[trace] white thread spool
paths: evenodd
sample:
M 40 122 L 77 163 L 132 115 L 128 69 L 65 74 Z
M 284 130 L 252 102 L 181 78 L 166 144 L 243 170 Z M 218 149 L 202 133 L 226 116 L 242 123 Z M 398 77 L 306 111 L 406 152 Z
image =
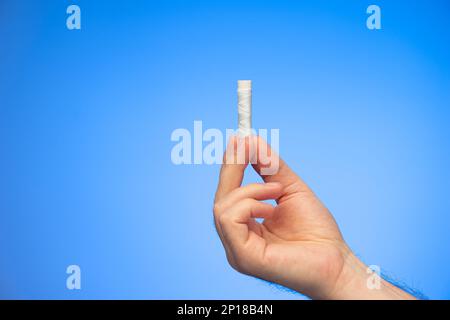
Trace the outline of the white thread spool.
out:
M 251 117 L 251 94 L 252 96 L 251 87 L 251 80 L 238 80 L 238 120 L 239 124 L 238 128 L 238 132 L 241 137 L 249 136 L 252 132 Z

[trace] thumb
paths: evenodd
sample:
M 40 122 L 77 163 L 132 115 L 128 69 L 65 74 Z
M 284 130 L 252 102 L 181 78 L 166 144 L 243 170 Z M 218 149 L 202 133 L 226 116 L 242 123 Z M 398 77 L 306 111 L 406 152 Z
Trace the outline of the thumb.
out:
M 262 178 L 266 182 L 277 182 L 281 184 L 287 192 L 286 188 L 297 189 L 294 191 L 311 191 L 304 181 L 293 171 L 289 167 L 279 156 L 264 139 L 258 136 L 252 136 L 253 142 L 252 140 L 251 146 L 256 146 L 256 150 L 254 152 L 255 156 L 251 161 L 254 169 Z

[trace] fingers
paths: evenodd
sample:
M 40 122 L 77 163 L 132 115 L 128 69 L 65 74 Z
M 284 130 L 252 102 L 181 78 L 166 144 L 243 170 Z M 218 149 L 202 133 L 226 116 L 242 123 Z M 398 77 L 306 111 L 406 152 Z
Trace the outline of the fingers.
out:
M 248 158 L 247 154 L 249 139 L 243 139 L 236 137 L 231 137 L 224 155 L 224 160 L 221 168 L 218 185 L 215 198 L 215 202 L 219 201 L 224 196 L 241 185 L 245 169 L 248 163 Z
M 222 229 L 222 225 L 220 223 L 221 216 L 238 203 L 243 200 L 251 200 L 258 202 L 257 200 L 276 199 L 282 195 L 282 186 L 278 183 L 267 183 L 265 184 L 252 184 L 235 189 L 222 197 L 214 203 L 214 217 L 218 234 L 222 241 L 228 256 L 232 261 L 232 254 L 230 256 L 229 245 L 224 237 L 224 233 Z M 252 220 L 249 225 L 251 227 Z M 258 228 L 250 228 L 254 230 Z
M 271 218 L 274 214 L 275 208 L 270 204 L 258 201 L 254 199 L 247 198 L 242 200 L 222 212 L 216 212 L 217 216 L 216 220 L 222 234 L 221 238 L 225 248 L 230 265 L 237 270 L 241 272 L 250 274 L 254 267 L 258 262 L 256 256 L 260 255 L 266 243 L 258 232 L 256 227 L 257 223 L 253 218 Z
M 307 186 L 270 147 L 264 140 L 257 136 L 251 136 L 244 138 L 232 137 L 227 147 L 220 173 L 219 181 L 215 197 L 214 216 L 217 231 L 226 251 L 229 262 L 233 267 L 240 260 L 240 256 L 253 254 L 244 248 L 250 236 L 253 236 L 251 243 L 263 246 L 264 240 L 258 236 L 257 222 L 252 218 L 271 218 L 275 210 L 273 206 L 257 200 L 273 199 L 282 201 L 297 191 L 311 191 Z M 252 184 L 242 187 L 241 186 L 245 170 L 249 162 L 266 183 L 260 184 Z
M 241 249 L 248 239 L 249 230 L 247 224 L 251 218 L 262 218 L 266 219 L 272 217 L 275 209 L 273 206 L 267 203 L 261 202 L 254 199 L 247 198 L 240 201 L 219 215 L 218 219 L 226 242 L 234 252 Z
M 242 143 L 246 143 L 245 139 L 244 142 L 237 137 L 231 137 L 224 155 L 224 158 L 220 173 L 219 180 L 214 202 L 214 220 L 217 232 L 224 246 L 230 264 L 234 265 L 234 258 L 224 238 L 222 228 L 218 221 L 219 212 L 222 212 L 218 203 L 223 197 L 233 190 L 240 187 L 243 178 L 244 172 L 248 162 L 245 159 L 245 148 L 243 152 Z M 242 153 L 244 156 L 244 161 L 237 161 L 238 159 L 242 160 Z
M 294 186 L 301 191 L 311 191 L 307 185 L 289 167 L 270 146 L 268 143 L 258 136 L 250 136 L 245 138 L 233 137 L 231 138 L 224 156 L 223 164 L 221 169 L 218 187 L 216 192 L 215 203 L 234 190 L 240 187 L 248 163 L 251 162 L 254 169 L 263 179 L 266 182 L 275 182 L 280 183 L 283 187 Z
M 279 183 L 284 187 L 288 187 L 294 185 L 302 191 L 310 191 L 309 187 L 302 181 L 300 177 L 295 174 L 289 167 L 270 146 L 268 143 L 258 136 L 252 136 L 253 141 L 253 145 L 256 145 L 256 156 L 252 165 L 255 171 L 262 177 L 265 182 L 275 182 Z
M 259 224 L 250 218 L 257 217 L 267 218 L 272 213 L 273 207 L 268 204 L 259 202 L 256 200 L 276 199 L 281 196 L 282 191 L 282 187 L 279 183 L 251 184 L 246 186 L 240 187 L 241 179 L 233 185 L 229 184 L 225 180 L 226 174 L 240 174 L 239 170 L 233 171 L 233 168 L 225 167 L 222 173 L 214 206 L 214 218 L 218 234 L 223 244 L 229 261 L 232 266 L 236 268 L 236 255 L 240 255 L 235 249 L 231 248 L 232 243 L 238 243 L 238 236 L 241 235 L 241 241 L 248 235 L 249 230 L 253 230 L 257 235 L 259 231 Z M 228 238 L 225 235 L 223 224 L 219 222 L 223 219 L 226 225 L 229 218 L 237 218 L 233 220 L 236 223 L 242 222 L 240 225 L 235 225 L 236 229 L 233 232 L 233 226 L 229 225 Z M 249 201 L 257 202 L 254 208 L 248 206 Z M 229 216 L 222 218 L 231 208 L 233 208 Z M 240 207 L 243 200 L 247 205 L 243 209 Z M 240 216 L 241 211 L 248 214 Z M 248 212 L 244 209 L 250 208 Z M 230 167 L 234 164 L 228 164 Z M 233 166 L 241 166 L 235 164 Z
M 281 184 L 276 182 L 270 183 L 255 183 L 244 186 L 233 190 L 219 199 L 215 204 L 220 207 L 220 211 L 223 212 L 233 205 L 241 200 L 248 198 L 259 200 L 272 199 L 276 199 L 281 196 L 283 188 Z

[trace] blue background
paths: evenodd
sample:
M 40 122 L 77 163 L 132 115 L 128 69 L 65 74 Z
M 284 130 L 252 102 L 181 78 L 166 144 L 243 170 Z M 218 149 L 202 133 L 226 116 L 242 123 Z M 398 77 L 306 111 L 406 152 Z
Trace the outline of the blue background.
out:
M 175 166 L 170 160 L 172 130 L 179 128 L 193 129 L 193 120 L 202 120 L 205 128 L 234 128 L 237 122 L 236 79 L 253 79 L 253 121 L 256 128 L 280 128 L 280 152 L 284 158 L 312 187 L 335 216 L 348 243 L 366 263 L 380 265 L 383 270 L 433 298 L 450 298 L 450 22 L 448 1 L 140 1 L 31 1 L 1 0 L 0 5 L 0 298 L 303 298 L 238 273 L 229 267 L 213 226 L 211 209 L 219 169 L 218 165 Z M 66 7 L 72 3 L 82 7 L 82 31 L 69 31 L 66 27 Z M 77 263 L 82 269 L 82 290 L 66 290 L 66 266 Z M 366 29 L 366 8 L 373 3 L 381 6 L 382 30 L 373 31 Z M 245 182 L 258 178 L 250 171 Z

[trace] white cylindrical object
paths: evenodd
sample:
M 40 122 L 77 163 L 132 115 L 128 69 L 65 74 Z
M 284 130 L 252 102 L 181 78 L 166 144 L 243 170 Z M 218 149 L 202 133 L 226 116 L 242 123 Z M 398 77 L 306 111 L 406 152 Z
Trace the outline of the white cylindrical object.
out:
M 251 80 L 238 80 L 238 120 L 239 124 L 238 129 L 239 135 L 243 137 L 251 135 L 252 131 L 251 118 L 251 97 L 252 93 L 251 88 Z

